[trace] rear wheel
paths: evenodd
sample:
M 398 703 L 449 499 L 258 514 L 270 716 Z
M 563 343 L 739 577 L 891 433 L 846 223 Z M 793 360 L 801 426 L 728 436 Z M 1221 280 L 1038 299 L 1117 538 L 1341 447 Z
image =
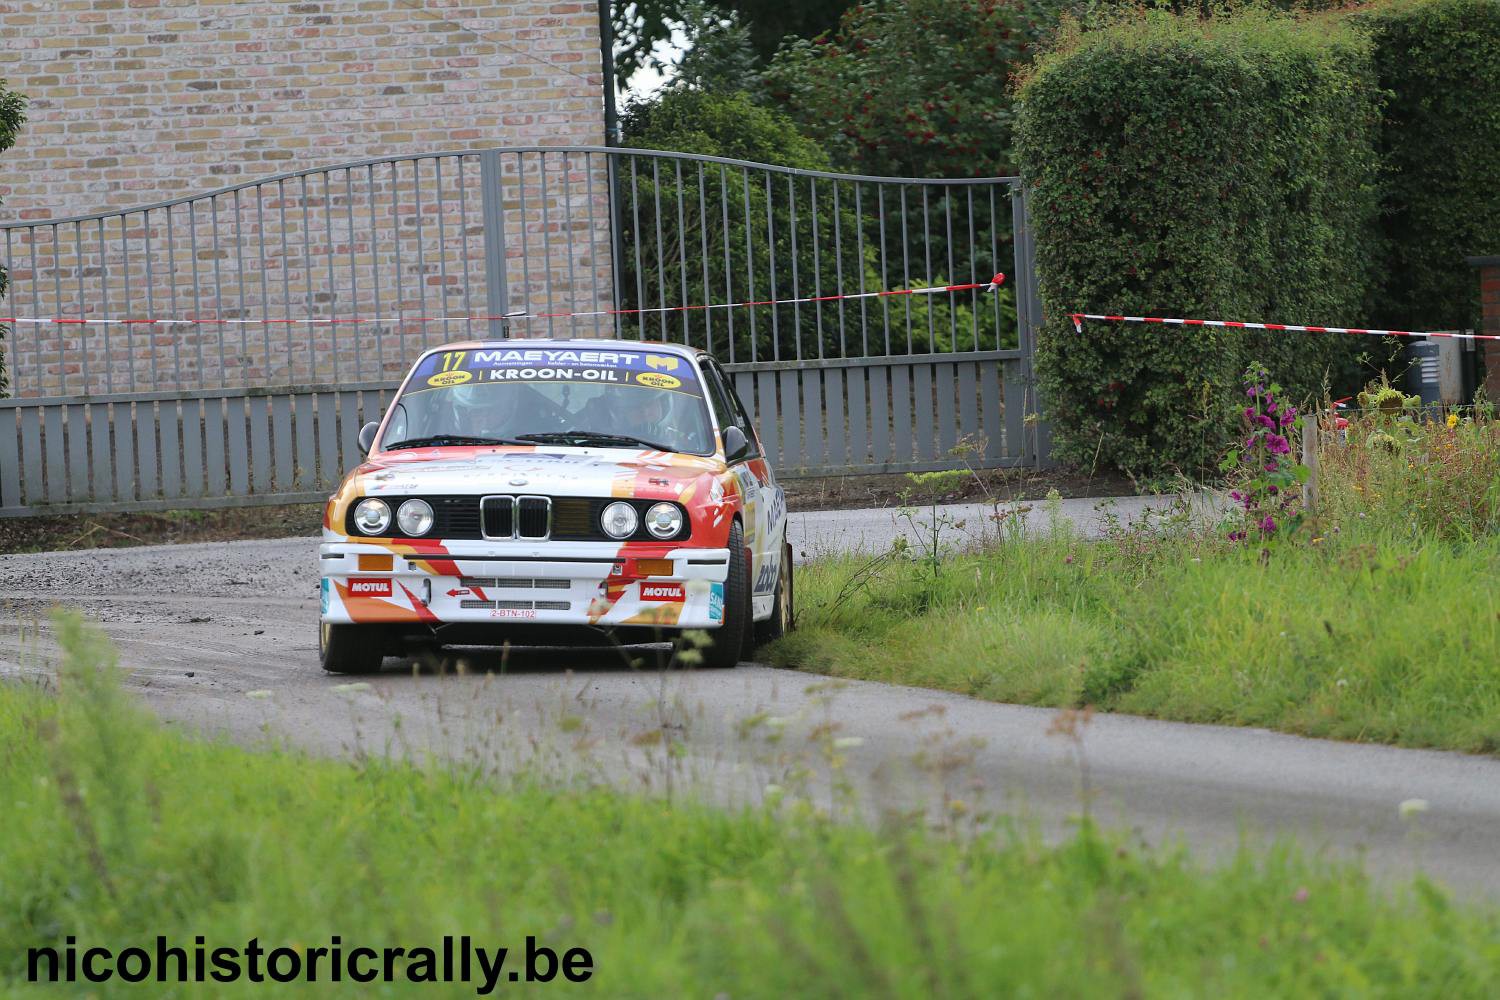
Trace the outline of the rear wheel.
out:
M 787 542 L 783 547 L 782 558 L 777 580 L 771 617 L 767 621 L 755 623 L 755 636 L 757 645 L 764 645 L 792 631 L 794 627 L 794 583 L 791 546 Z
M 378 672 L 388 649 L 388 631 L 378 625 L 339 624 L 323 622 L 320 626 L 320 640 L 319 645 L 321 664 L 326 672 L 338 674 L 365 674 Z
M 728 543 L 729 563 L 725 586 L 723 621 L 719 628 L 708 632 L 713 644 L 703 651 L 703 665 L 712 668 L 731 668 L 738 664 L 751 624 L 751 612 L 749 566 L 743 539 L 743 528 L 737 520 L 731 526 Z

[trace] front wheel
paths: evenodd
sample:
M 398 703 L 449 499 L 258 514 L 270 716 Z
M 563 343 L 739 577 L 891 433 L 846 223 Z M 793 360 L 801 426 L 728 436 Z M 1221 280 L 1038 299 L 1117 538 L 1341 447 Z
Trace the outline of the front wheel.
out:
M 723 620 L 720 627 L 709 632 L 713 644 L 703 651 L 703 665 L 712 668 L 730 668 L 736 666 L 740 660 L 746 637 L 751 630 L 750 569 L 744 543 L 742 525 L 737 521 L 731 525 L 728 542 L 729 562 L 725 585 Z
M 377 625 L 337 624 L 324 622 L 320 626 L 319 646 L 321 665 L 326 672 L 337 674 L 367 674 L 379 671 L 386 652 L 387 632 Z
M 777 580 L 771 617 L 767 621 L 755 623 L 755 636 L 757 645 L 764 645 L 791 632 L 794 627 L 794 584 L 791 546 L 787 542 L 783 547 L 782 559 Z

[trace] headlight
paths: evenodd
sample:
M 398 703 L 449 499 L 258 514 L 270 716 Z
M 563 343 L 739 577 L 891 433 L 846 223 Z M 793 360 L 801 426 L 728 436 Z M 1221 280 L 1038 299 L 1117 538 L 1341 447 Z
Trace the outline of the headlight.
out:
M 425 535 L 433 527 L 434 517 L 432 508 L 426 501 L 419 499 L 409 499 L 402 503 L 397 514 L 397 522 L 402 531 L 408 535 L 415 536 Z
M 680 532 L 683 522 L 681 510 L 674 504 L 664 502 L 653 505 L 647 512 L 646 523 L 649 533 L 657 538 L 666 539 L 674 537 Z
M 391 517 L 390 507 L 382 500 L 377 498 L 365 498 L 355 507 L 355 523 L 360 532 L 367 535 L 380 535 L 390 526 Z
M 615 539 L 624 539 L 635 533 L 639 522 L 638 514 L 633 506 L 624 502 L 616 501 L 606 506 L 601 515 L 601 527 L 606 534 Z

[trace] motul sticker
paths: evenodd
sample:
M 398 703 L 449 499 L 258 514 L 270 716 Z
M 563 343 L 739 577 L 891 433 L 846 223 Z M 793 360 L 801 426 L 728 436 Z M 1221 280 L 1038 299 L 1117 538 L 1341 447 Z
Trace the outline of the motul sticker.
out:
M 351 596 L 376 597 L 391 597 L 393 592 L 390 578 L 351 578 L 348 582 L 348 591 Z
M 641 601 L 671 602 L 681 602 L 685 600 L 685 593 L 683 585 L 679 583 L 660 584 L 642 583 L 641 588 Z

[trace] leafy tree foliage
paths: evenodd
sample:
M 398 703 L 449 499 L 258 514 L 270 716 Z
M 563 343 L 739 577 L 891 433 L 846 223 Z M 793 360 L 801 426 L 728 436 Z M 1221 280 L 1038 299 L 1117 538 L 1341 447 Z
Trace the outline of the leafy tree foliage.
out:
M 677 64 L 673 87 L 728 93 L 741 91 L 760 103 L 765 97 L 761 63 L 754 50 L 750 30 L 735 12 L 725 13 L 704 3 L 691 3 L 683 12 L 690 45 Z
M 673 24 L 693 26 L 695 7 L 704 7 L 743 26 L 749 44 L 758 66 L 767 63 L 786 36 L 811 38 L 835 26 L 839 17 L 851 4 L 851 0 L 719 0 L 705 4 L 693 0 L 612 0 L 611 19 L 615 42 L 616 72 L 620 80 L 626 80 L 643 66 L 654 63 L 666 70 L 650 53 L 654 45 L 671 37 Z
M 1028 60 L 1040 34 L 1052 23 L 1050 17 L 1018 0 L 889 0 L 850 8 L 832 34 L 787 43 L 777 57 L 768 76 L 773 96 L 786 103 L 803 128 L 826 144 L 836 160 L 865 173 L 912 176 L 986 176 L 1013 172 L 1011 77 Z

